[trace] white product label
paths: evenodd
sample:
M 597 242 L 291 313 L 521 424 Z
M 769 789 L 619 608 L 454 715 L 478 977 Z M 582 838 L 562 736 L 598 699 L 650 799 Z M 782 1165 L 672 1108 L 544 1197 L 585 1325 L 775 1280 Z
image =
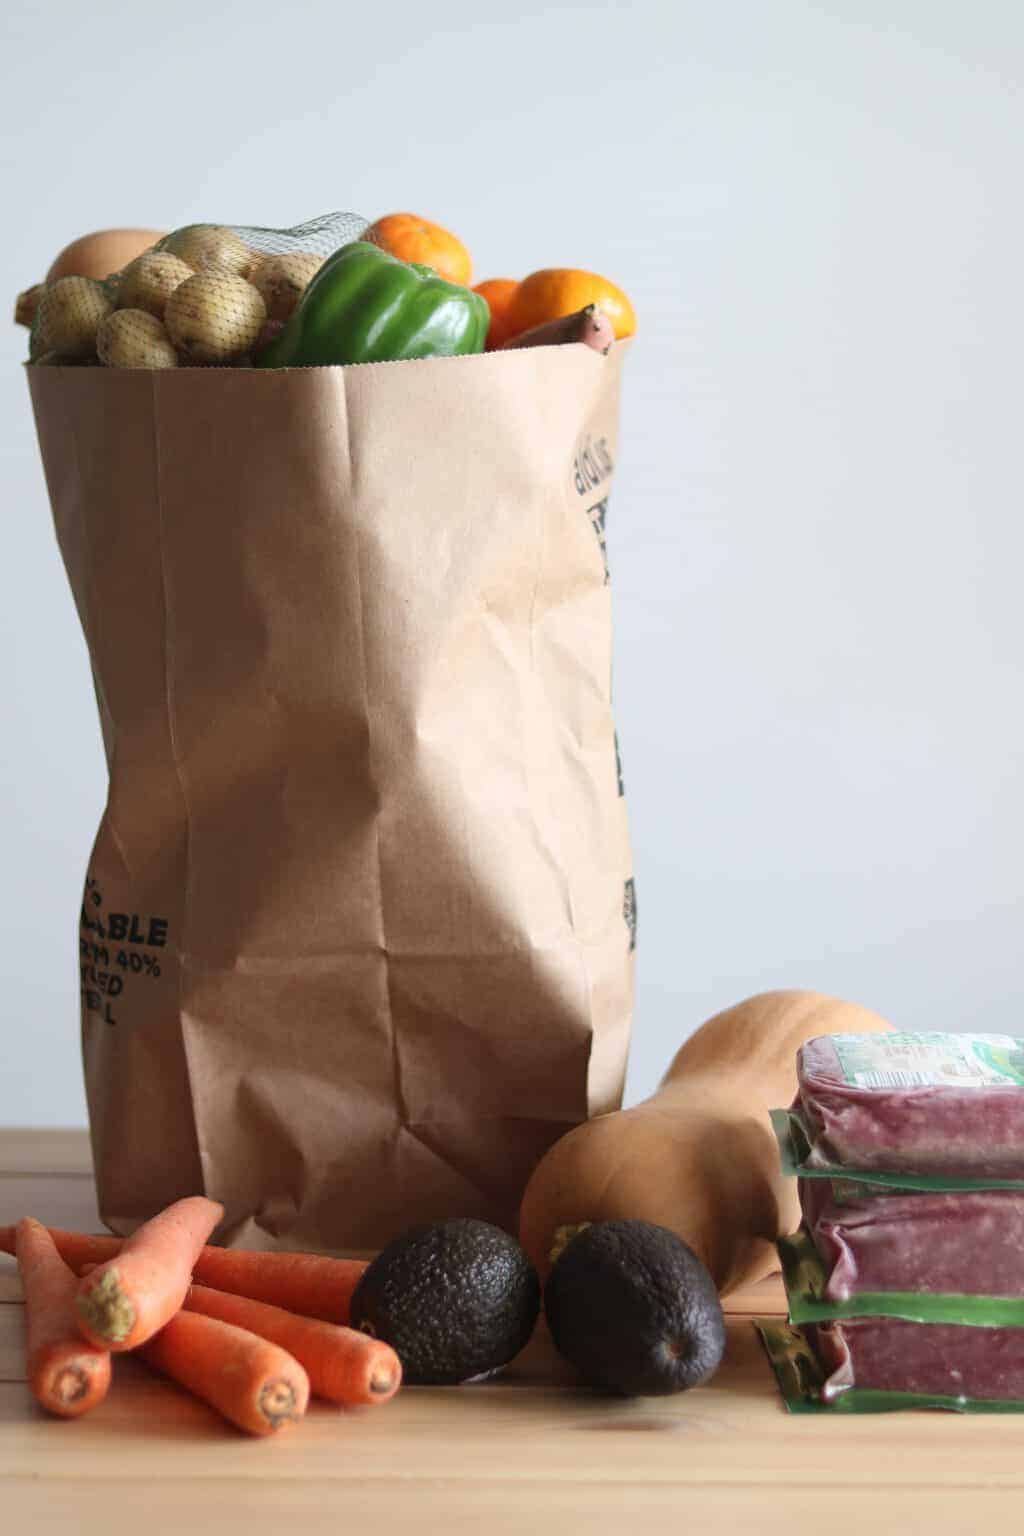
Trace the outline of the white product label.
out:
M 869 1089 L 932 1087 L 978 1088 L 1013 1085 L 1024 1087 L 1024 1038 L 993 1034 L 957 1034 L 928 1032 L 832 1036 L 844 1081 L 851 1086 Z

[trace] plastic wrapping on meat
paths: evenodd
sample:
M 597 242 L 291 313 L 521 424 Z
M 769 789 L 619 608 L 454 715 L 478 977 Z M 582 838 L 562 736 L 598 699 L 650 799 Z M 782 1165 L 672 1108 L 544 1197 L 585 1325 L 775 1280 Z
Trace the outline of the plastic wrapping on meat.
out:
M 1003 1327 L 991 1328 L 946 1324 L 920 1324 L 888 1318 L 866 1318 L 809 1327 L 804 1330 L 826 1375 L 820 1392 L 827 1403 L 851 1388 L 992 1400 L 1024 1399 L 1024 1328 Z
M 1012 1036 L 981 1034 L 891 1034 L 820 1037 L 805 1044 L 798 1054 L 798 1093 L 794 1107 L 801 1111 L 811 1139 L 809 1165 L 969 1177 L 1016 1177 L 1024 1170 L 1024 1041 Z
M 1024 1297 L 1024 1194 L 1008 1190 L 949 1193 L 892 1194 L 838 1199 L 832 1182 L 818 1179 L 800 1180 L 800 1199 L 804 1222 L 828 1276 L 824 1296 L 830 1302 L 844 1302 L 860 1293 L 916 1292 Z

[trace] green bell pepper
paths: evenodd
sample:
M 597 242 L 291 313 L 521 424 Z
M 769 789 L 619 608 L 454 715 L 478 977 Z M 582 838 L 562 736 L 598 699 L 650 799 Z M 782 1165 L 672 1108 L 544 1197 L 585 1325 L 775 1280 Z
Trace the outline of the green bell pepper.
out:
M 483 351 L 490 318 L 488 301 L 468 288 L 445 281 L 430 267 L 407 264 L 371 243 L 359 241 L 340 248 L 317 272 L 282 332 L 257 355 L 256 366 L 269 368 L 352 364 L 470 354 Z

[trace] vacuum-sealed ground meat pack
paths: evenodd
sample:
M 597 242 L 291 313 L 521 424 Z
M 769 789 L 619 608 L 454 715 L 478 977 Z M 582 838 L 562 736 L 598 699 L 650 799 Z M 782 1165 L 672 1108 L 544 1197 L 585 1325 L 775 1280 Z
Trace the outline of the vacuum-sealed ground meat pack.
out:
M 756 1324 L 786 1408 L 790 1413 L 872 1413 L 911 1408 L 945 1409 L 967 1414 L 1021 1412 L 1024 1408 L 1024 1329 L 926 1325 L 874 1318 L 799 1328 L 780 1319 L 760 1319 Z
M 964 1177 L 1017 1177 L 1024 1168 L 1024 1039 L 996 1034 L 896 1033 L 821 1037 L 806 1043 L 798 1053 L 798 1093 L 795 1108 L 799 1108 L 810 1139 L 809 1164 L 920 1174 L 944 1173 Z
M 895 1291 L 1024 1297 L 1024 1192 L 1005 1190 L 850 1196 L 856 1185 L 841 1186 L 840 1198 L 831 1180 L 801 1179 L 800 1198 L 804 1222 L 826 1274 L 824 1294 L 827 1300 L 841 1303 L 860 1293 Z
M 809 1326 L 805 1331 L 826 1375 L 820 1391 L 825 1403 L 853 1388 L 944 1397 L 989 1400 L 1024 1399 L 1024 1327 L 991 1328 L 937 1324 L 924 1325 L 890 1318 L 871 1317 Z

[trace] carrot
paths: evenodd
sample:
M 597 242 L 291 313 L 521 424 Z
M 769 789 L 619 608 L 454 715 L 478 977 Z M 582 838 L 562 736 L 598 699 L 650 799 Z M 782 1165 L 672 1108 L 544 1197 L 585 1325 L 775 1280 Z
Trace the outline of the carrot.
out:
M 224 1208 L 218 1203 L 199 1196 L 178 1201 L 138 1229 L 117 1256 L 102 1263 L 80 1282 L 75 1298 L 75 1311 L 80 1331 L 91 1343 L 119 1352 L 134 1349 L 147 1341 L 178 1312 L 187 1292 L 194 1263 L 206 1239 L 223 1216 Z
M 362 1260 L 333 1258 L 323 1255 L 204 1247 L 195 1262 L 194 1279 L 199 1283 L 233 1294 L 246 1296 L 282 1307 L 297 1314 L 339 1324 L 347 1324 L 352 1294 L 368 1263 Z M 81 1234 L 53 1228 L 50 1232 L 62 1257 L 80 1274 L 86 1263 L 100 1264 L 120 1254 L 125 1240 L 102 1234 Z M 0 1252 L 14 1252 L 14 1227 L 0 1227 Z
M 81 1274 L 84 1265 L 89 1264 L 94 1266 L 118 1254 L 125 1240 L 103 1234 L 80 1234 L 56 1228 L 46 1228 L 60 1256 L 77 1274 Z M 13 1255 L 16 1251 L 16 1225 L 0 1226 L 0 1252 Z
M 306 1370 L 313 1394 L 332 1402 L 353 1406 L 387 1403 L 400 1386 L 402 1371 L 397 1353 L 386 1343 L 356 1330 L 319 1320 L 301 1317 L 280 1308 L 247 1298 L 231 1295 L 200 1285 L 193 1285 L 184 1304 L 186 1309 L 242 1327 L 288 1350 Z
M 78 1417 L 101 1402 L 107 1396 L 111 1375 L 110 1353 L 84 1342 L 75 1325 L 71 1304 L 78 1284 L 75 1274 L 61 1258 L 46 1228 L 34 1220 L 24 1219 L 15 1228 L 16 1255 L 24 1289 L 27 1333 L 27 1371 L 30 1390 L 43 1408 L 62 1417 Z
M 256 1435 L 269 1435 L 305 1414 L 309 1396 L 309 1380 L 303 1367 L 285 1350 L 241 1327 L 190 1311 L 180 1311 L 137 1352 L 150 1365 L 211 1405 L 239 1428 Z

